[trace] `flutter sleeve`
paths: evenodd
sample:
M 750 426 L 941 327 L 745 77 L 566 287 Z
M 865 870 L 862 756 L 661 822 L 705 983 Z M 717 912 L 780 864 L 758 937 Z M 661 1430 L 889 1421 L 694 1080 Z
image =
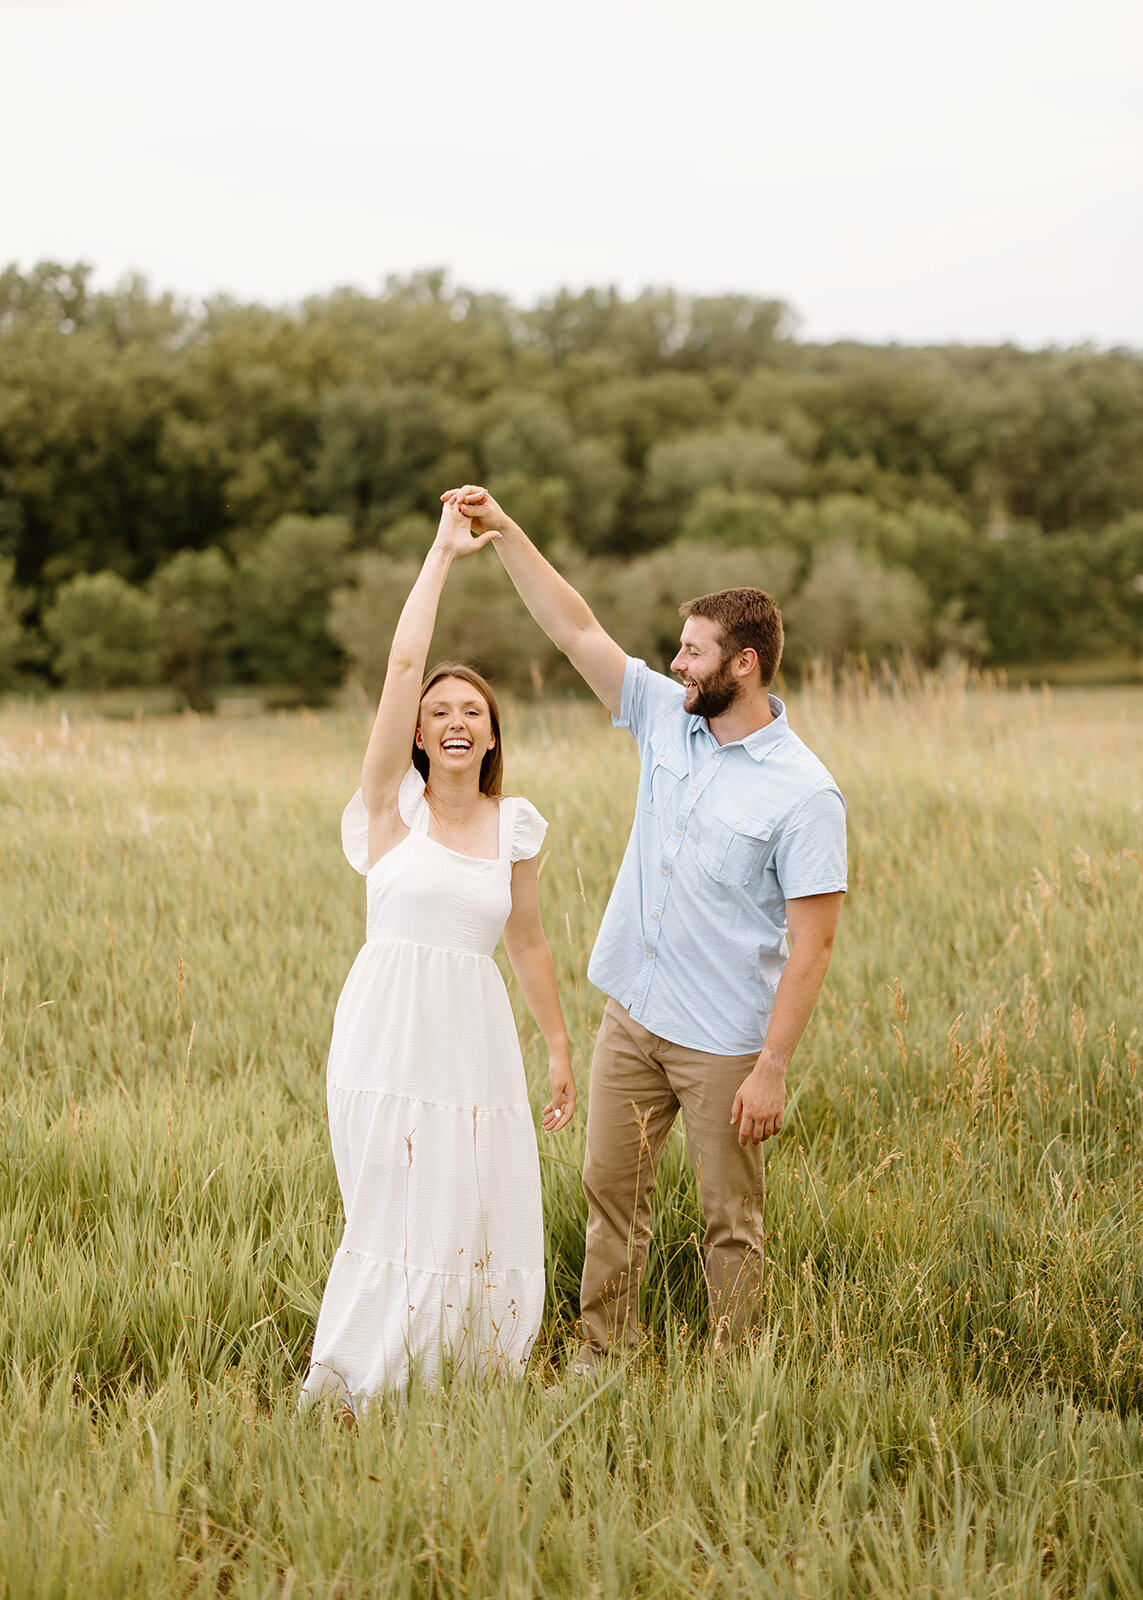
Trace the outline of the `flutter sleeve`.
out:
M 368 847 L 369 818 L 360 787 L 345 807 L 341 821 L 341 832 L 343 851 L 349 863 L 358 873 L 365 875 L 369 870 Z M 415 827 L 417 814 L 423 802 L 425 782 L 415 767 L 411 766 L 400 784 L 397 798 L 399 815 L 411 830 Z
M 425 780 L 415 766 L 410 766 L 401 783 L 398 793 L 398 809 L 402 820 L 411 830 L 416 828 L 419 814 L 425 792 Z
M 369 866 L 368 855 L 368 812 L 359 787 L 343 810 L 341 822 L 341 834 L 343 851 L 350 865 L 360 874 L 366 874 Z
M 509 855 L 512 862 L 535 857 L 539 852 L 547 830 L 548 823 L 527 799 L 517 796 L 513 802 L 515 810 L 512 836 Z

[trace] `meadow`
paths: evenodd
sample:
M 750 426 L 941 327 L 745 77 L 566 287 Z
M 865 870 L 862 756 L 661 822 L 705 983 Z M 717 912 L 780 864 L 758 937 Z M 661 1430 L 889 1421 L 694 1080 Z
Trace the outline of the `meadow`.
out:
M 854 675 L 839 684 L 810 677 L 790 698 L 792 724 L 831 767 L 849 801 L 851 889 L 826 990 L 793 1067 L 786 1129 L 768 1148 L 766 1328 L 758 1345 L 714 1366 L 706 1356 L 698 1206 L 680 1134 L 663 1159 L 639 1357 L 586 1383 L 557 1383 L 572 1336 L 584 1217 L 578 1181 L 584 1122 L 541 1145 L 550 1289 L 542 1337 L 523 1382 L 454 1386 L 366 1416 L 357 1435 L 294 1408 L 341 1217 L 324 1118 L 324 1056 L 335 997 L 363 934 L 364 888 L 340 856 L 338 814 L 356 784 L 369 710 L 119 721 L 57 706 L 8 705 L 0 721 L 0 1596 L 550 1597 L 1121 1596 L 1143 1593 L 1143 1203 L 1140 973 L 1143 969 L 1143 691 L 1009 692 L 987 681 Z M 529 795 L 550 820 L 540 885 L 583 1092 L 600 1000 L 585 978 L 587 958 L 635 798 L 635 746 L 594 706 L 553 702 L 508 708 L 506 788 Z M 541 1039 L 517 1007 L 536 1107 L 546 1097 Z

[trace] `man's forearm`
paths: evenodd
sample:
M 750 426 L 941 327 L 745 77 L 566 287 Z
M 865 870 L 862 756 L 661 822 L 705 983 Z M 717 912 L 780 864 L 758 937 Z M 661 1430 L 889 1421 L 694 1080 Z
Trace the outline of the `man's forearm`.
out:
M 584 600 L 535 547 L 520 527 L 511 520 L 482 487 L 468 486 L 462 490 L 446 491 L 442 500 L 457 498 L 463 514 L 473 518 L 473 526 L 496 536 L 497 551 L 513 583 L 535 621 L 566 656 L 604 706 L 616 716 L 620 713 L 627 657 L 603 629 Z
M 820 993 L 832 954 L 830 949 L 817 949 L 802 956 L 795 952 L 788 958 L 777 989 L 771 1016 L 758 1062 L 759 1068 L 784 1072 L 804 1032 Z
M 536 622 L 560 650 L 567 654 L 572 651 L 578 638 L 586 631 L 598 625 L 587 603 L 545 558 L 519 526 L 506 517 L 497 525 L 501 536 L 495 543 L 496 550 L 518 593 Z

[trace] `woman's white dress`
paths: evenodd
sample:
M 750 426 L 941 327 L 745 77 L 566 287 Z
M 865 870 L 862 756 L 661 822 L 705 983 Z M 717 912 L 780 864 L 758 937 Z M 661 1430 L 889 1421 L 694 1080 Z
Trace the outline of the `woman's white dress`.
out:
M 409 835 L 369 869 L 367 850 L 368 818 L 359 790 L 342 815 L 345 855 L 367 882 L 367 934 L 337 1003 L 327 1069 L 328 1124 L 346 1221 L 322 1302 L 303 1402 L 331 1393 L 353 1401 L 374 1393 L 404 1390 L 413 1367 L 431 1384 L 444 1364 L 458 1372 L 521 1371 L 539 1328 L 544 1298 L 544 1248 L 537 1144 L 518 1038 L 507 993 L 493 956 L 511 908 L 511 863 L 538 853 L 547 825 L 528 800 L 501 798 L 499 855 L 486 861 L 459 854 L 428 838 L 429 811 L 422 778 L 410 767 L 397 798 Z

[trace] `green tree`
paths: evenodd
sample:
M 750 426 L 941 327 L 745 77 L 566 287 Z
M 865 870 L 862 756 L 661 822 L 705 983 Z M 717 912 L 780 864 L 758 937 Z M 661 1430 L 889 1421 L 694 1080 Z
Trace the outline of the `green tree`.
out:
M 15 557 L 15 582 L 31 593 L 35 619 L 67 578 L 108 569 L 139 585 L 180 551 L 243 547 L 287 515 L 332 514 L 348 518 L 356 545 L 396 555 L 421 548 L 424 508 L 453 483 L 484 480 L 551 550 L 623 560 L 679 539 L 727 548 L 784 546 L 800 557 L 795 586 L 808 579 L 815 550 L 847 543 L 863 562 L 914 574 L 928 597 L 930 634 L 980 643 L 984 629 L 998 654 L 1036 639 L 1053 654 L 1100 650 L 1134 638 L 1130 537 L 1102 538 L 1143 509 L 1143 358 L 1131 351 L 819 346 L 794 341 L 779 303 L 742 296 L 692 297 L 661 289 L 626 297 L 611 287 L 561 293 L 530 310 L 452 285 L 442 270 L 389 279 L 377 295 L 343 289 L 289 308 L 245 305 L 220 297 L 201 308 L 181 304 L 135 277 L 96 292 L 87 266 L 52 263 L 0 271 L 0 556 Z M 257 651 L 243 647 L 246 672 L 270 670 Z M 1066 601 L 1051 586 L 1053 563 L 1064 581 Z M 1037 531 L 1060 543 L 1053 553 L 1037 544 Z
M 361 385 L 347 386 L 324 397 L 317 410 L 318 439 L 309 485 L 314 502 L 329 511 L 348 517 L 361 535 L 371 536 L 416 510 L 428 494 L 449 487 L 438 468 L 452 443 L 452 424 L 448 399 L 422 383 L 402 387 L 369 389 Z
M 784 436 L 797 456 L 808 461 L 816 455 L 820 430 L 798 403 L 798 377 L 786 366 L 779 368 L 767 366 L 747 372 L 729 393 L 725 404 L 724 415 L 728 424 Z
M 570 684 L 574 676 L 555 647 L 528 616 L 497 558 L 485 556 L 467 562 L 463 576 L 445 586 L 428 659 L 448 657 L 464 659 L 489 676 L 496 686 L 523 694 L 551 679 Z M 397 618 L 422 563 L 422 556 L 400 560 L 368 552 L 358 559 L 355 584 L 340 589 L 333 597 L 330 629 L 348 658 L 352 675 L 371 698 L 379 694 Z
M 1096 530 L 1143 504 L 1143 360 L 1126 352 L 1067 351 L 1025 354 L 965 385 L 955 452 L 947 452 L 941 462 L 943 472 L 972 496 L 978 517 L 1002 529 L 1008 519 L 1034 520 L 1046 533 L 1081 528 Z M 958 400 L 956 386 L 950 384 L 936 412 L 943 421 Z
M 660 541 L 677 534 L 690 507 L 703 489 L 716 488 L 739 493 L 793 495 L 805 482 L 806 466 L 795 457 L 786 440 L 779 435 L 735 428 L 691 434 L 656 445 L 649 454 L 644 487 L 645 524 Z
M 23 624 L 29 604 L 28 597 L 17 589 L 14 582 L 15 558 L 0 556 L 0 692 L 16 687 L 20 681 L 22 668 L 29 660 L 30 642 Z
M 547 551 L 563 543 L 567 530 L 569 491 L 567 481 L 562 478 L 531 479 L 523 473 L 512 471 L 502 477 L 490 476 L 487 486 L 489 491 L 513 519 L 528 531 L 538 547 Z
M 55 261 L 42 261 L 25 274 L 12 264 L 0 273 L 0 331 L 7 335 L 30 326 L 48 325 L 69 333 L 86 323 L 92 298 L 88 285 L 92 270 L 88 263 L 76 263 L 70 266 Z
M 418 512 L 413 512 L 386 526 L 381 536 L 381 552 L 391 558 L 413 560 L 419 564 L 432 543 L 437 524 L 436 520 Z
M 568 512 L 572 537 L 583 550 L 594 553 L 610 552 L 625 543 L 619 531 L 634 477 L 623 462 L 618 446 L 614 441 L 589 437 L 575 442 L 570 450 L 566 473 L 573 509 Z
M 1125 645 L 1135 659 L 1143 656 L 1143 511 L 1123 519 L 1105 530 L 1099 539 L 1096 551 L 1096 564 L 1108 591 L 1108 607 L 1111 618 L 1110 630 L 1113 643 Z
M 782 302 L 741 295 L 724 295 L 712 297 L 696 297 L 685 304 L 685 334 L 672 353 L 673 362 L 680 368 L 706 370 L 727 369 L 738 372 L 751 372 L 775 358 L 778 344 L 793 323 L 788 309 Z
M 344 517 L 283 515 L 239 560 L 236 594 L 236 637 L 247 670 L 256 682 L 295 687 L 309 700 L 319 700 L 341 679 L 342 654 L 329 628 L 332 595 L 349 577 L 350 526 Z
M 823 546 L 816 551 L 810 575 L 785 612 L 788 663 L 793 667 L 817 656 L 835 661 L 859 654 L 874 658 L 904 650 L 915 651 L 926 641 L 927 600 L 919 581 L 906 570 L 885 567 L 874 558 L 861 553 L 852 542 L 841 541 Z
M 212 709 L 216 689 L 227 676 L 235 626 L 235 571 L 218 548 L 201 551 L 181 551 L 156 571 L 147 587 L 159 619 L 159 657 L 162 679 L 176 687 L 192 710 Z
M 798 543 L 793 531 L 792 508 L 774 495 L 727 489 L 717 485 L 701 490 L 682 520 L 680 541 L 695 545 L 712 545 L 735 549 Z
M 1091 649 L 1106 648 L 1116 618 L 1106 586 L 1093 562 L 1092 542 L 1086 535 L 1060 534 L 1048 537 L 1032 526 L 1015 527 L 1006 537 L 982 542 L 978 562 L 966 583 L 964 598 L 970 614 L 981 620 L 993 647 L 995 662 L 1052 662 L 1076 657 Z
M 575 411 L 576 428 L 582 433 L 614 440 L 626 465 L 641 475 L 650 450 L 660 442 L 683 434 L 716 427 L 720 417 L 720 406 L 707 380 L 698 374 L 667 371 L 640 378 L 625 374 L 615 356 L 600 364 L 595 382 L 583 388 L 577 397 Z
M 490 478 L 516 471 L 535 480 L 568 476 L 575 436 L 570 420 L 562 408 L 538 395 L 512 401 L 505 413 L 490 425 L 482 442 L 481 453 L 484 469 Z
M 52 647 L 52 666 L 66 688 L 99 689 L 154 683 L 158 675 L 158 619 L 153 600 L 112 571 L 79 575 L 62 585 L 44 619 L 44 631 Z

